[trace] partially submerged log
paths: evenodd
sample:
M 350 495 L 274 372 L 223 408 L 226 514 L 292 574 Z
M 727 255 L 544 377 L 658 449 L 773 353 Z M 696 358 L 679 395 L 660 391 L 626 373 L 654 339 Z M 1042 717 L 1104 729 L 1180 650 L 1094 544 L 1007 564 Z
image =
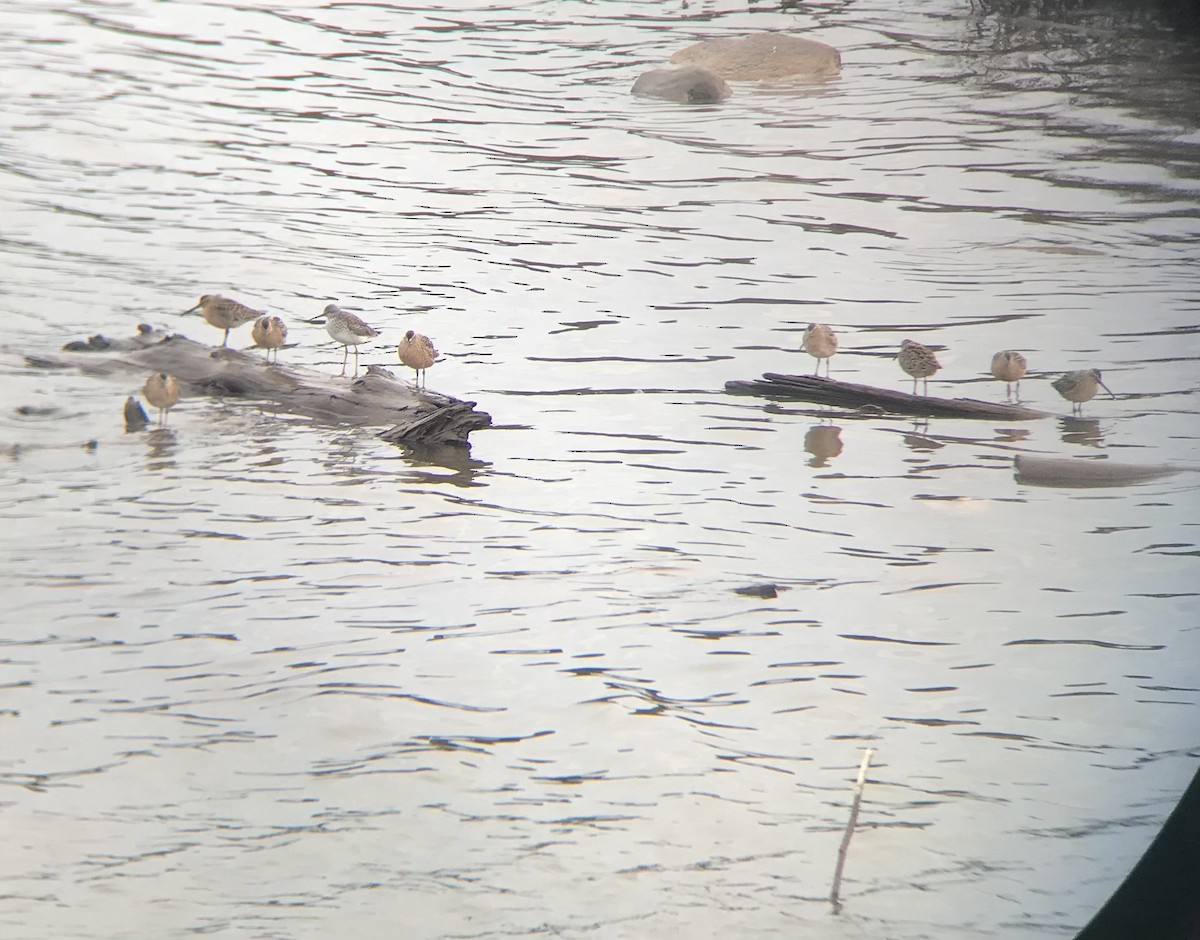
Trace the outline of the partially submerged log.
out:
M 1046 458 L 1023 454 L 1014 457 L 1014 475 L 1018 483 L 1027 485 L 1062 488 L 1097 488 L 1135 485 L 1156 480 L 1195 468 L 1165 464 L 1131 464 L 1104 459 L 1082 458 Z
M 48 368 L 75 367 L 94 374 L 166 372 L 179 379 L 187 394 L 201 393 L 258 399 L 284 411 L 342 423 L 389 426 L 380 436 L 389 442 L 412 446 L 467 444 L 469 432 L 491 426 L 491 416 L 475 409 L 475 402 L 463 401 L 406 384 L 382 366 L 369 366 L 365 374 L 355 380 L 289 364 L 267 365 L 262 356 L 223 347 L 209 347 L 177 334 L 164 333 L 143 325 L 134 338 L 117 340 L 99 336 L 66 344 L 58 357 L 27 357 L 32 366 Z
M 794 375 L 766 373 L 762 379 L 753 381 L 735 380 L 727 382 L 725 388 L 728 393 L 760 396 L 779 399 L 796 399 L 851 409 L 872 409 L 882 412 L 928 417 L 945 417 L 996 420 L 1028 420 L 1049 417 L 1048 413 L 1014 404 L 988 402 L 962 398 L 948 399 L 917 395 L 810 375 Z

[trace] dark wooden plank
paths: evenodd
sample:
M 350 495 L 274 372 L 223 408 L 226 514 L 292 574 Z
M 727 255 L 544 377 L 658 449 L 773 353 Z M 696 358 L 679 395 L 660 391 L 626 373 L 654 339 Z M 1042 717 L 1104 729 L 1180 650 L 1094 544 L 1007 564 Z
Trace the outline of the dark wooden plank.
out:
M 920 416 L 1022 421 L 1048 417 L 1049 413 L 1015 404 L 989 402 L 963 398 L 948 399 L 909 394 L 905 392 L 852 383 L 811 375 L 794 375 L 766 373 L 761 380 L 734 380 L 726 383 L 725 388 L 728 393 L 783 399 L 802 400 L 850 409 L 875 409 L 882 412 Z

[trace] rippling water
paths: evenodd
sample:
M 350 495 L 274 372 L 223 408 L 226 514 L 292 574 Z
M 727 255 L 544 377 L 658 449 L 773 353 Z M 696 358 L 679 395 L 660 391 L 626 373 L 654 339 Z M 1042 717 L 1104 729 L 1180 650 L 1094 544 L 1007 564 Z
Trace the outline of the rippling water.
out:
M 831 2 L 794 11 L 755 5 L 562 0 L 427 8 L 364 3 L 138 3 L 8 3 L 0 38 L 5 343 L 1 355 L 5 593 L 2 926 L 5 937 L 489 937 L 542 934 L 569 937 L 1069 937 L 1105 899 L 1152 838 L 1197 765 L 1196 474 L 1125 489 L 1059 490 L 1017 485 L 1010 466 L 1015 452 L 1198 466 L 1200 76 L 1194 40 L 1140 23 L 1019 21 L 950 0 Z M 469 455 L 408 455 L 359 430 L 290 419 L 246 401 L 186 397 L 164 430 L 124 435 L 119 407 L 143 378 L 41 371 L 22 358 L 96 331 L 122 336 L 143 320 L 213 342 L 215 331 L 176 312 L 219 290 L 292 320 L 290 361 L 336 369 L 340 356 L 321 329 L 296 323 L 336 298 L 385 332 L 364 361 L 391 363 L 404 328 L 430 333 L 444 352 L 429 381 L 495 416 Z M 832 322 L 842 337 L 835 378 L 905 388 L 892 356 L 905 336 L 939 347 L 933 394 L 1003 397 L 985 369 L 996 349 L 1021 348 L 1032 363 L 1022 397 L 1059 417 L 1023 424 L 865 417 L 723 393 L 726 380 L 813 369 L 800 338 L 810 319 Z M 629 96 L 633 78 L 694 39 L 793 27 L 842 49 L 843 76 L 818 86 L 737 84 L 725 105 L 687 108 Z M 856 768 L 864 747 L 877 748 L 836 917 L 826 901 Z M 1046 379 L 1095 365 L 1115 392 L 1072 419 Z M 770 582 L 776 598 L 735 593 Z

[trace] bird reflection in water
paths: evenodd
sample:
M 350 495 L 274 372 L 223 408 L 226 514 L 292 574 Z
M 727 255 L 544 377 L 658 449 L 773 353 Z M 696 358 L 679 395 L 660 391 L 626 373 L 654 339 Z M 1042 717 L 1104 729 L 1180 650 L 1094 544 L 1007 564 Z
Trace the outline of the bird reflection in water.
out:
M 919 452 L 933 452 L 945 447 L 943 443 L 929 436 L 929 419 L 915 420 L 911 430 L 903 435 L 903 441 L 911 450 Z
M 1018 443 L 1027 440 L 1031 433 L 1026 429 L 1008 428 L 995 428 L 993 441 L 1001 443 Z
M 841 454 L 843 450 L 843 443 L 840 437 L 842 428 L 833 425 L 819 424 L 808 429 L 805 435 L 803 449 L 813 457 L 808 462 L 808 466 L 815 468 L 822 468 L 829 465 L 829 461 Z
M 1104 441 L 1099 419 L 1063 416 L 1059 420 L 1060 435 L 1063 442 L 1096 447 Z
M 176 466 L 175 453 L 177 446 L 177 439 L 174 430 L 166 427 L 159 427 L 151 430 L 146 434 L 147 450 L 147 469 L 156 470 L 172 469 Z

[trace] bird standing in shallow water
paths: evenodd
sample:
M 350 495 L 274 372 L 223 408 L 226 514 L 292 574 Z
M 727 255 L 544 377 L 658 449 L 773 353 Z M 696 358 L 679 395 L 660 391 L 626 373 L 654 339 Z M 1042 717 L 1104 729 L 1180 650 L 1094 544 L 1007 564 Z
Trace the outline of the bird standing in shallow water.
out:
M 409 329 L 398 346 L 398 354 L 401 363 L 414 369 L 416 376 L 416 381 L 419 383 L 425 370 L 434 363 L 438 354 L 431 340 L 426 336 Z
M 344 360 L 341 374 L 345 374 L 350 347 L 354 345 L 355 359 L 355 376 L 358 370 L 358 345 L 378 336 L 379 332 L 367 324 L 359 317 L 342 309 L 336 304 L 330 303 L 324 309 L 321 315 L 306 321 L 312 323 L 324 321 L 327 332 L 333 340 L 344 346 Z
M 1103 382 L 1101 372 L 1096 369 L 1087 369 L 1068 372 L 1052 383 L 1053 387 L 1066 399 L 1073 403 L 1072 412 L 1082 414 L 1082 404 L 1092 399 L 1097 394 L 1098 388 L 1103 388 L 1112 398 L 1116 397 Z
M 286 343 L 287 335 L 287 326 L 279 316 L 264 316 L 256 320 L 252 328 L 252 337 L 256 345 L 266 349 L 266 359 L 269 364 L 271 360 L 271 351 L 275 350 L 275 361 L 278 362 L 278 349 Z
M 159 426 L 165 426 L 167 413 L 178 401 L 180 396 L 180 389 L 177 381 L 173 376 L 160 372 L 151 375 L 144 384 L 143 393 L 151 406 L 159 409 Z
M 932 350 L 925 346 L 908 339 L 902 341 L 898 359 L 899 365 L 905 373 L 913 377 L 913 394 L 916 394 L 917 379 L 924 379 L 924 390 L 927 395 L 928 388 L 928 377 L 936 373 L 940 368 L 940 364 Z
M 995 354 L 991 363 L 991 373 L 996 379 L 1006 382 L 1006 396 L 1010 397 L 1012 393 L 1012 385 L 1016 383 L 1016 390 L 1019 398 L 1019 381 L 1025 376 L 1027 369 L 1027 363 L 1025 357 L 1020 353 L 1014 350 L 1005 350 Z
M 838 340 L 832 329 L 826 324 L 811 323 L 805 331 L 802 346 L 809 354 L 817 359 L 814 375 L 819 375 L 820 360 L 826 360 L 827 378 L 829 373 L 831 359 L 838 349 Z
M 225 331 L 222 346 L 226 346 L 230 330 L 238 327 L 263 315 L 264 311 L 254 310 L 235 300 L 218 295 L 203 295 L 195 306 L 185 311 L 182 315 L 188 315 L 198 310 L 207 323 Z

